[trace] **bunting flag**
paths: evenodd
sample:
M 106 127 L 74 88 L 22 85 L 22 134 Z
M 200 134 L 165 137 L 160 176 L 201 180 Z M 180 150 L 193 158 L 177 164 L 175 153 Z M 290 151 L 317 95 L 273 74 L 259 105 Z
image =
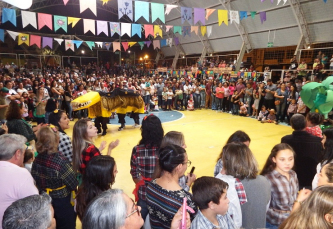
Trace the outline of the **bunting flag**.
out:
M 99 0 L 102 1 L 103 6 L 109 2 L 111 0 Z
M 140 45 L 141 51 L 143 48 L 145 43 L 142 41 L 138 42 L 138 44 Z
M 252 19 L 256 18 L 255 17 L 256 13 L 255 11 L 251 11 L 251 13 L 250 11 Z
M 188 21 L 189 24 L 192 25 L 192 8 L 186 7 L 181 7 L 181 21 L 182 25 L 185 21 Z
M 194 24 L 195 24 L 200 21 L 202 25 L 205 25 L 205 9 L 201 8 L 194 8 Z
M 149 47 L 150 46 L 152 42 L 150 41 L 146 41 L 144 42 L 146 45 L 148 49 Z
M 153 37 L 154 33 L 154 30 L 153 25 L 151 25 L 145 24 L 144 26 L 145 34 L 145 38 L 146 38 L 150 35 L 152 35 Z
M 138 21 L 142 16 L 149 24 L 149 3 L 147 2 L 139 1 L 135 1 L 135 21 Z
M 66 50 L 70 49 L 74 52 L 75 51 L 74 48 L 74 42 L 73 44 L 72 40 L 65 40 L 65 50 L 68 51 Z
M 172 38 L 168 38 L 167 40 L 166 38 L 166 44 L 170 47 L 172 47 Z
M 42 37 L 42 48 L 45 48 L 47 46 L 51 49 L 53 49 L 53 38 L 49 37 Z
M 103 46 L 103 42 L 95 42 L 95 45 L 97 45 L 97 47 L 102 48 Z
M 167 4 L 166 7 L 165 11 L 165 15 L 168 15 L 171 11 L 173 9 L 179 7 L 177 5 L 173 5 Z
M 72 17 L 68 17 L 67 19 L 68 21 L 68 25 L 72 24 L 72 28 L 77 24 L 80 19 L 81 21 L 81 18 Z
M 180 26 L 175 26 L 173 27 L 174 31 L 174 35 L 175 34 L 178 32 L 181 36 L 182 32 L 182 27 Z
M 54 15 L 54 29 L 55 33 L 59 28 L 62 28 L 67 34 L 67 17 L 62 16 Z
M 165 22 L 164 5 L 165 4 L 155 3 L 151 3 L 152 20 L 152 22 L 153 24 L 158 17 L 164 24 Z
M 138 35 L 141 39 L 141 24 L 132 24 L 132 38 L 134 35 Z
M 21 33 L 18 35 L 18 45 L 25 44 L 29 46 L 30 45 L 29 38 L 29 34 L 25 34 Z
M 191 32 L 195 32 L 196 35 L 198 35 L 198 26 L 191 26 Z
M 326 2 L 327 4 L 327 0 L 323 0 L 325 4 Z
M 7 30 L 8 34 L 12 37 L 13 40 L 16 40 L 16 36 L 17 37 L 19 33 L 12 31 Z
M 153 45 L 154 49 L 158 49 L 156 48 L 160 49 L 160 41 L 158 40 L 153 40 Z
M 85 42 L 90 49 L 92 50 L 93 47 L 95 47 L 95 43 L 92 41 L 85 41 Z
M 120 25 L 119 23 L 111 22 L 110 21 L 110 26 L 111 36 L 112 36 L 116 33 L 118 33 L 118 35 L 122 34 L 120 32 Z
M 207 31 L 207 37 L 210 37 L 212 33 L 212 26 L 208 26 L 206 27 Z
M 111 42 L 104 42 L 103 44 L 103 48 L 104 47 L 108 50 L 109 50 L 111 46 Z
M 107 21 L 101 21 L 97 20 L 96 22 L 97 28 L 97 35 L 98 35 L 103 32 L 106 36 L 109 36 L 108 28 L 108 24 Z
M 207 31 L 207 30 L 206 26 L 201 26 L 201 33 L 203 37 L 206 33 Z
M 63 0 L 64 5 L 68 5 L 67 4 L 69 0 Z
M 209 16 L 217 9 L 206 9 L 206 15 L 205 19 L 208 20 Z
M 174 41 L 175 45 L 176 46 L 180 44 L 179 39 L 178 37 L 174 37 Z
M 191 26 L 183 26 L 183 36 L 185 37 L 187 34 L 190 38 L 191 35 L 190 32 L 191 34 Z
M 38 13 L 38 28 L 39 30 L 45 26 L 49 27 L 52 31 L 53 30 L 52 21 L 52 15 L 48 14 L 40 13 Z
M 171 25 L 166 25 L 166 32 L 169 32 L 172 27 L 173 29 L 173 26 Z
M 227 26 L 228 24 L 228 10 L 218 10 L 218 19 L 219 27 L 222 23 L 223 21 Z
M 162 38 L 163 37 L 162 30 L 159 25 L 154 25 L 154 38 L 157 38 L 155 37 L 160 36 Z
M 126 33 L 130 38 L 131 36 L 131 23 L 121 23 L 121 36 L 125 35 Z
M 278 0 L 277 5 L 279 5 L 281 1 L 282 0 Z M 288 0 L 283 0 L 284 2 L 283 6 L 284 5 L 285 5 L 287 1 Z M 327 0 L 324 0 L 325 4 Z
M 165 46 L 167 46 L 167 42 L 166 39 L 162 39 L 161 41 L 160 39 L 160 46 L 161 48 Z
M 122 45 L 124 49 L 124 51 L 127 51 L 128 47 L 128 42 L 121 42 Z
M 113 52 L 116 52 L 117 50 L 121 51 L 120 44 L 120 42 L 113 42 L 112 44 L 113 48 Z
M 95 36 L 95 20 L 87 19 L 83 19 L 84 31 L 84 33 L 88 33 L 86 32 L 91 31 Z
M 244 19 L 242 18 L 247 18 L 248 17 L 247 12 L 248 11 L 239 11 L 240 20 Z
M 2 29 L 0 29 L 0 39 L 3 43 L 4 41 L 4 30 Z
M 137 42 L 128 42 L 128 46 L 130 47 L 134 46 Z
M 60 46 L 64 40 L 59 38 L 54 38 L 55 42 L 56 40 Z
M 41 36 L 34 35 L 30 35 L 30 46 L 35 45 L 39 48 L 41 48 Z
M 266 12 L 259 12 L 260 16 L 261 23 L 263 24 L 264 21 L 266 21 Z
M 24 28 L 30 24 L 32 26 L 36 29 L 37 29 L 37 25 L 36 14 L 35 12 L 23 11 L 21 11 L 22 19 L 22 27 Z
M 230 22 L 231 24 L 234 20 L 238 25 L 240 22 L 239 15 L 239 11 L 233 11 L 231 10 L 229 11 L 230 15 Z
M 95 15 L 96 17 L 97 15 L 97 13 L 96 0 L 80 0 L 80 13 L 81 13 L 87 9 L 90 9 Z
M 127 17 L 128 15 L 129 19 L 133 21 L 133 11 L 132 0 L 118 0 L 118 19 L 119 19 L 126 15 Z M 92 0 L 88 0 L 90 1 Z
M 16 11 L 13 9 L 6 8 L 2 8 L 2 23 L 4 23 L 8 21 L 10 22 L 16 27 L 17 23 L 16 25 Z
M 80 47 L 83 42 L 84 41 L 76 40 L 72 40 L 72 42 L 76 47 L 78 49 Z

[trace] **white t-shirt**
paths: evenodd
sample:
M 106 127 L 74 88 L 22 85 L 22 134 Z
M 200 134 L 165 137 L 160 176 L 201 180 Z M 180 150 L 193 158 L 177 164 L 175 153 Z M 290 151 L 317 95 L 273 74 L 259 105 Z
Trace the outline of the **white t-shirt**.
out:
M 18 88 L 17 91 L 17 93 L 21 93 L 22 94 L 24 92 L 28 93 L 27 89 L 23 88 L 23 89 Z
M 333 67 L 333 57 L 330 61 L 330 66 Z
M 170 99 L 172 99 L 173 95 L 174 95 L 172 91 L 170 92 L 169 90 L 167 93 L 167 97 L 168 101 Z
M 141 89 L 141 95 L 144 96 L 146 95 L 146 90 L 145 92 L 146 86 L 146 85 L 147 84 L 143 83 L 140 85 Z
M 190 94 L 192 89 L 192 86 L 189 84 L 188 86 L 186 85 L 183 86 L 184 92 L 186 94 Z

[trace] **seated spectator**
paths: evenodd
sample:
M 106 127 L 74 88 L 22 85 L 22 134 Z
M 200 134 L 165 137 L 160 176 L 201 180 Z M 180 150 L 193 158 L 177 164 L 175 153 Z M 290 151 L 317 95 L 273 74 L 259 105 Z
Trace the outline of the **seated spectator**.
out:
M 30 149 L 26 149 L 24 156 L 24 160 L 23 163 L 25 168 L 30 172 L 31 172 L 32 165 L 35 158 L 34 156 L 34 152 Z
M 306 131 L 311 134 L 318 137 L 322 138 L 322 131 L 319 125 L 323 123 L 324 119 L 323 115 L 318 113 L 313 112 L 309 112 L 306 117 L 307 124 Z
M 56 222 L 54 218 L 54 213 L 53 208 L 51 204 L 52 199 L 45 193 L 44 193 L 40 195 L 32 195 L 18 200 L 12 203 L 7 209 L 4 214 L 2 225 L 3 225 L 3 229 L 56 229 Z
M 201 177 L 195 181 L 192 189 L 193 191 L 193 199 L 199 208 L 197 215 L 191 224 L 191 228 L 195 229 L 199 228 L 204 229 L 218 228 L 231 229 L 237 228 L 233 220 L 228 212 L 229 204 L 229 200 L 227 194 L 228 184 L 221 180 L 211 177 Z

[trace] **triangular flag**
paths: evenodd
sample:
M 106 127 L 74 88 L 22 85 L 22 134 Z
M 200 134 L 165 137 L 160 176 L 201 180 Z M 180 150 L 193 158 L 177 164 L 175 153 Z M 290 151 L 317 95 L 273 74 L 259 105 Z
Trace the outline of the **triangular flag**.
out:
M 142 41 L 138 42 L 138 44 L 140 45 L 141 51 L 143 48 L 145 43 Z
M 247 12 L 248 11 L 239 11 L 240 20 L 244 19 L 242 18 L 247 18 L 248 17 Z
M 175 34 L 178 32 L 181 36 L 182 32 L 182 27 L 180 26 L 175 26 L 173 27 L 174 31 L 174 35 Z
M 80 0 L 80 13 L 81 13 L 87 9 L 90 9 L 95 15 L 96 17 L 97 15 L 97 13 L 96 0 Z
M 206 26 L 201 26 L 201 33 L 203 37 L 206 33 L 207 31 L 207 30 Z
M 195 32 L 196 35 L 198 35 L 198 26 L 191 26 L 191 32 Z
M 88 33 L 86 32 L 91 31 L 95 36 L 95 20 L 87 19 L 83 19 L 84 31 L 84 33 Z
M 2 8 L 2 23 L 4 23 L 8 21 L 11 22 L 16 28 L 16 11 L 13 9 L 6 8 Z
M 144 42 L 146 45 L 148 49 L 149 47 L 150 46 L 152 42 L 150 41 L 146 41 Z
M 192 8 L 186 7 L 181 7 L 181 22 L 183 25 L 184 21 L 188 21 L 189 24 L 192 25 Z
M 119 19 L 124 16 L 126 15 L 130 18 L 129 19 L 133 21 L 133 10 L 132 1 L 126 0 L 118 0 L 118 19 Z
M 156 38 L 158 36 L 163 37 L 162 30 L 159 25 L 154 25 L 154 38 Z
M 37 25 L 36 14 L 35 12 L 23 11 L 21 11 L 22 17 L 22 27 L 24 28 L 30 24 L 31 25 L 36 29 L 37 29 Z
M 68 17 L 68 25 L 71 24 L 72 24 L 72 28 L 77 24 L 80 19 L 81 21 L 81 18 L 72 17 Z
M 208 26 L 206 27 L 207 29 L 207 37 L 211 37 L 210 36 L 212 33 L 212 26 Z
M 8 34 L 12 37 L 13 40 L 16 40 L 16 36 L 17 37 L 19 33 L 17 32 L 7 30 Z
M 74 52 L 75 51 L 74 48 L 74 42 L 73 44 L 72 40 L 65 40 L 65 50 L 68 51 L 66 50 L 70 49 Z
M 194 24 L 195 24 L 200 21 L 202 25 L 205 25 L 205 9 L 201 8 L 194 8 Z
M 174 42 L 176 46 L 180 44 L 179 39 L 178 37 L 174 37 Z
M 42 48 L 46 48 L 44 47 L 49 46 L 50 49 L 53 49 L 53 38 L 49 37 L 42 37 Z
M 139 20 L 140 17 L 143 17 L 148 23 L 149 21 L 149 3 L 147 2 L 139 1 L 135 1 L 135 21 Z
M 153 24 L 158 17 L 164 24 L 165 22 L 164 5 L 165 4 L 155 3 L 151 3 L 152 20 L 152 22 Z
M 217 9 L 206 9 L 206 15 L 205 19 L 208 20 L 209 16 Z
M 0 29 L 0 39 L 3 43 L 4 41 L 4 30 L 2 29 Z
M 163 47 L 167 45 L 167 43 L 166 39 L 162 39 L 161 41 L 160 39 L 160 47 Z
M 116 52 L 117 50 L 121 51 L 120 42 L 113 42 L 113 52 Z
M 254 20 L 256 13 L 256 11 L 251 11 L 250 14 L 251 12 L 251 16 Z
M 128 42 L 121 42 L 125 52 L 126 50 L 127 52 L 128 46 Z
M 134 24 L 133 22 L 132 27 L 132 37 L 137 34 L 141 39 L 141 24 Z
M 112 37 L 115 33 L 119 33 L 117 34 L 120 35 L 120 25 L 119 23 L 111 22 L 110 23 L 110 27 L 111 35 Z
M 41 36 L 34 35 L 30 35 L 30 46 L 34 45 L 34 44 L 39 48 L 41 48 Z
M 167 45 L 170 47 L 172 47 L 172 41 L 173 39 L 172 38 L 168 38 L 166 41 Z
M 48 14 L 40 13 L 38 13 L 38 28 L 39 30 L 45 26 L 49 27 L 52 31 L 53 30 L 52 21 L 52 15 Z
M 138 42 L 128 42 L 128 47 L 131 47 L 137 43 Z
M 95 42 L 91 41 L 85 41 L 85 42 L 92 51 L 92 48 L 95 47 Z
M 239 11 L 234 11 L 230 10 L 229 13 L 230 11 L 230 22 L 231 24 L 234 20 L 238 25 L 240 22 L 239 15 Z
M 108 27 L 108 22 L 106 21 L 101 21 L 97 20 L 96 22 L 97 28 L 97 35 L 98 35 L 103 32 L 106 36 L 109 36 Z
M 62 28 L 67 34 L 67 17 L 62 16 L 54 15 L 54 29 L 55 33 L 59 28 Z
M 64 40 L 59 38 L 54 38 L 55 42 L 56 40 L 60 46 Z
M 166 25 L 166 32 L 169 32 L 170 29 L 174 27 L 171 25 Z
M 160 49 L 160 41 L 158 40 L 153 40 L 153 43 L 154 49 L 158 49 L 156 48 Z
M 96 42 L 94 43 L 98 46 L 96 47 L 102 48 L 103 46 L 103 42 Z
M 150 35 L 152 35 L 153 37 L 154 33 L 154 30 L 153 25 L 151 25 L 145 24 L 144 27 L 145 32 L 145 36 L 146 38 Z
M 261 23 L 263 24 L 264 21 L 266 21 L 266 12 L 261 12 L 259 13 L 260 15 Z
M 29 38 L 29 34 L 25 34 L 21 33 L 18 35 L 18 45 L 25 44 L 29 46 L 30 45 Z
M 109 50 L 111 46 L 111 42 L 104 42 L 103 44 L 103 48 L 104 47 L 108 50 Z
M 184 38 L 186 35 L 191 36 L 190 32 L 191 34 L 191 26 L 183 26 L 183 34 Z
M 69 0 L 63 0 L 65 6 L 66 4 L 67 6 L 67 4 Z
M 326 2 L 327 4 L 327 0 L 323 0 L 325 4 Z
M 167 4 L 166 7 L 165 11 L 165 15 L 168 15 L 172 9 L 179 7 L 176 5 L 171 5 Z
M 222 23 L 223 21 L 227 26 L 228 24 L 228 10 L 218 10 L 218 19 L 219 27 Z
M 131 23 L 121 23 L 121 36 L 125 35 L 126 33 L 130 38 L 131 36 Z
M 72 41 L 75 45 L 77 49 L 80 47 L 83 42 L 84 41 L 76 40 L 72 40 Z

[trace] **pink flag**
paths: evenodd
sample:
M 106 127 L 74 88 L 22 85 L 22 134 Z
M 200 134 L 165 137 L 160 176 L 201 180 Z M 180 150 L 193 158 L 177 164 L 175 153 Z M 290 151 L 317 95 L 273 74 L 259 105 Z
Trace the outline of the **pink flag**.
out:
M 53 30 L 52 21 L 52 15 L 48 14 L 40 13 L 38 13 L 38 28 L 39 30 L 45 26 L 49 27 L 52 31 Z
M 153 25 L 146 25 L 145 23 L 144 28 L 145 32 L 145 36 L 146 38 L 150 35 L 154 36 L 154 32 Z
M 124 51 L 127 51 L 128 47 L 128 42 L 122 42 L 122 45 L 124 49 Z
M 69 0 L 63 0 L 65 6 L 66 4 L 67 6 L 67 4 Z
M 113 52 L 116 52 L 117 50 L 121 51 L 120 42 L 113 42 Z
M 214 9 L 206 9 L 206 15 L 205 19 L 208 20 L 209 16 L 216 10 Z
M 34 35 L 30 35 L 30 46 L 34 45 L 34 44 L 39 48 L 41 48 L 41 36 Z
M 160 40 L 153 40 L 153 44 L 155 50 L 157 48 L 160 49 Z
M 173 29 L 173 25 L 166 25 L 166 32 L 168 32 L 172 27 Z

